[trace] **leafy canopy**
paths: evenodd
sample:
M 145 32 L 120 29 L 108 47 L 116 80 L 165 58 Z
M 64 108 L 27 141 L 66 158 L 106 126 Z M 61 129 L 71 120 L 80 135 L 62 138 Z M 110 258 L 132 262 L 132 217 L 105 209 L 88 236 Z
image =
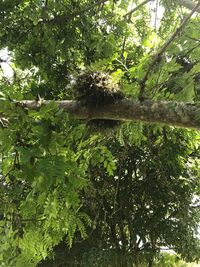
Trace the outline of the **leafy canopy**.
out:
M 45 266 L 51 264 L 74 266 L 77 262 L 85 266 L 129 266 L 144 264 L 151 266 L 154 258 L 158 256 L 162 245 L 172 248 L 187 260 L 199 259 L 199 241 L 197 237 L 199 218 L 198 202 L 200 189 L 199 172 L 199 132 L 171 128 L 160 125 L 147 125 L 132 123 L 123 124 L 116 132 L 109 135 L 91 133 L 84 122 L 76 120 L 58 108 L 53 100 L 73 99 L 73 84 L 82 70 L 87 69 L 108 72 L 120 86 L 127 97 L 137 99 L 143 87 L 145 97 L 150 99 L 198 102 L 200 95 L 199 83 L 200 69 L 199 14 L 195 13 L 186 25 L 166 48 L 152 67 L 153 58 L 184 19 L 189 11 L 178 5 L 173 1 L 158 1 L 164 13 L 160 23 L 153 24 L 156 15 L 151 10 L 153 0 L 145 4 L 141 1 L 110 1 L 38 0 L 28 1 L 5 0 L 1 2 L 0 17 L 0 49 L 8 49 L 10 58 L 7 63 L 1 58 L 0 89 L 0 144 L 0 196 L 1 200 L 0 215 L 0 266 Z M 11 100 L 35 99 L 39 96 L 53 102 L 37 111 L 24 109 Z M 5 65 L 13 69 L 13 77 L 7 78 L 4 69 Z M 148 76 L 144 83 L 146 72 Z

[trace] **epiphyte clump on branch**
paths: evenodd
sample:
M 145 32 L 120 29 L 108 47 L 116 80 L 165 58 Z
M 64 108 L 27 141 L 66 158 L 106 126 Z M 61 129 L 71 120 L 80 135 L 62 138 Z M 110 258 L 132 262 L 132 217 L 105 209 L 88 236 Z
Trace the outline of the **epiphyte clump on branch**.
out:
M 108 73 L 98 71 L 94 72 L 90 71 L 87 71 L 79 76 L 77 80 L 75 91 L 76 91 L 76 98 L 81 101 L 87 104 L 89 104 L 93 106 L 100 106 L 98 105 L 113 103 L 124 98 L 123 93 L 121 92 L 118 84 L 113 82 L 111 77 Z
M 89 106 L 98 108 L 99 106 L 111 104 L 115 103 L 120 100 L 124 99 L 124 95 L 120 89 L 119 85 L 113 81 L 111 76 L 107 73 L 98 71 L 87 71 L 80 75 L 77 79 L 75 87 L 75 91 L 76 99 Z M 91 128 L 99 130 L 105 129 L 112 128 L 119 125 L 119 121 L 116 120 L 100 119 L 89 120 L 88 124 Z

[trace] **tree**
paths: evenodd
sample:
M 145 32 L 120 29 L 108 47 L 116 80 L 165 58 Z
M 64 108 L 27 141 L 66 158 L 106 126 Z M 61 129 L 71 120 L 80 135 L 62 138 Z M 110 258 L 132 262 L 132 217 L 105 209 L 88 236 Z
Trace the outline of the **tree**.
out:
M 55 249 L 57 250 L 55 261 L 59 266 L 59 262 L 67 262 L 69 266 L 77 266 L 73 263 L 81 263 L 85 266 L 133 266 L 133 262 L 138 266 L 150 266 L 154 257 L 158 257 L 161 247 L 168 247 L 173 248 L 184 258 L 188 260 L 194 259 L 193 257 L 198 255 L 198 240 L 193 236 L 198 220 L 198 211 L 195 205 L 191 206 L 194 190 L 198 188 L 198 184 L 194 170 L 187 168 L 187 160 L 192 162 L 193 158 L 190 146 L 184 132 L 163 128 L 162 132 L 148 129 L 146 133 L 147 139 L 138 144 L 131 145 L 126 136 L 123 146 L 121 146 L 121 140 L 111 138 L 109 141 L 105 141 L 109 147 L 116 161 L 116 168 L 113 175 L 109 176 L 99 164 L 93 163 L 94 165 L 90 167 L 90 186 L 83 196 L 83 209 L 92 218 L 93 228 L 85 241 L 80 242 L 80 236 L 76 236 L 70 253 L 69 254 L 62 243 Z M 46 263 L 44 266 L 52 266 L 52 261 Z
M 1 266 L 33 266 L 42 265 L 51 264 L 54 250 L 56 262 L 64 246 L 68 256 L 60 257 L 59 266 L 69 264 L 76 266 L 90 263 L 91 266 L 112 265 L 117 260 L 119 266 L 138 266 L 143 263 L 153 266 L 153 262 L 163 245 L 171 247 L 187 260 L 195 260 L 199 258 L 199 242 L 197 236 L 199 217 L 199 139 L 198 132 L 191 130 L 171 128 L 162 124 L 200 129 L 199 100 L 200 89 L 199 85 L 200 65 L 198 60 L 200 52 L 198 14 L 200 2 L 178 1 L 182 5 L 188 8 L 180 11 L 180 6 L 172 1 L 160 1 L 160 5 L 165 9 L 161 24 L 155 28 L 150 23 L 152 12 L 148 12 L 149 1 L 135 1 L 133 5 L 128 1 L 51 1 L 2 1 L 0 13 L 0 48 L 7 48 L 12 57 L 10 62 L 14 75 L 8 80 L 2 71 L 0 84 L 1 90 L 0 110 L 1 174 L 1 221 Z M 81 72 L 88 69 L 108 73 L 115 84 L 119 84 L 126 98 L 108 104 L 102 103 L 92 106 L 74 99 L 74 84 Z M 96 120 L 138 121 L 123 123 L 115 130 L 87 127 L 84 120 Z M 98 255 L 93 263 L 94 255 Z M 152 124 L 141 124 L 147 122 Z

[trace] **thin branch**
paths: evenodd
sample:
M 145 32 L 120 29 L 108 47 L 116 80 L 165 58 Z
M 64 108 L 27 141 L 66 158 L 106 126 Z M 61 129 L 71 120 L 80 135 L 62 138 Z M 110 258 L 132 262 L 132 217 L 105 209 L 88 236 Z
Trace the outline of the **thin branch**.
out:
M 196 42 L 200 42 L 200 39 L 195 38 L 187 35 L 185 35 L 187 38 L 192 40 Z
M 164 44 L 161 48 L 153 57 L 153 59 L 142 81 L 141 80 L 141 85 L 139 97 L 139 100 L 142 101 L 144 100 L 144 94 L 146 83 L 148 79 L 148 77 L 150 73 L 154 67 L 159 61 L 160 60 L 162 55 L 166 50 L 167 48 L 172 42 L 180 33 L 186 25 L 189 20 L 191 17 L 196 11 L 200 6 L 200 0 L 197 5 L 193 8 L 189 15 L 185 18 L 181 24 L 172 35 Z
M 127 30 L 126 33 L 123 39 L 122 45 L 121 58 L 124 59 L 124 55 L 125 47 L 127 39 Z M 127 23 L 130 23 L 131 19 L 132 13 L 129 13 L 127 20 Z
M 144 1 L 140 4 L 134 8 L 124 15 L 124 17 L 130 16 L 131 15 L 141 7 L 151 1 L 152 0 L 146 0 Z
M 153 94 L 152 92 L 153 98 L 155 96 L 157 91 L 159 87 L 160 86 L 159 81 L 162 71 L 161 67 L 160 70 L 159 70 L 157 78 L 156 83 L 154 87 Z
M 125 18 L 127 23 L 130 23 L 131 21 L 132 14 L 136 11 L 141 7 L 147 3 L 151 1 L 152 0 L 146 0 L 140 4 L 124 15 L 124 19 Z M 124 56 L 123 56 L 125 49 L 125 47 L 127 39 L 127 34 L 126 34 L 123 39 L 122 45 L 121 58 L 123 59 Z
M 127 36 L 125 35 L 123 39 L 122 46 L 121 57 L 123 60 L 124 56 L 125 46 L 126 44 Z
M 177 0 L 178 3 L 183 6 L 187 8 L 188 9 L 193 10 L 191 9 L 195 8 L 196 3 L 192 2 L 194 1 L 186 0 Z M 199 12 L 200 12 L 200 8 L 197 8 L 196 11 Z
M 177 29 L 171 37 L 166 41 L 157 55 L 159 57 L 164 53 L 166 49 L 171 43 L 175 38 L 182 30 L 186 25 L 192 16 L 200 6 L 200 0 L 198 3 L 193 9 L 190 14 L 186 17 L 182 23 Z
M 197 45 L 193 47 L 189 50 L 188 50 L 186 54 L 185 52 L 185 56 L 189 55 L 190 53 L 194 51 L 194 50 L 200 46 L 200 43 L 197 44 Z
M 118 59 L 115 59 L 115 61 L 119 62 L 124 68 L 126 71 L 130 71 L 129 70 L 125 64 L 126 63 L 124 63 Z M 123 56 L 123 55 L 122 54 L 122 56 Z

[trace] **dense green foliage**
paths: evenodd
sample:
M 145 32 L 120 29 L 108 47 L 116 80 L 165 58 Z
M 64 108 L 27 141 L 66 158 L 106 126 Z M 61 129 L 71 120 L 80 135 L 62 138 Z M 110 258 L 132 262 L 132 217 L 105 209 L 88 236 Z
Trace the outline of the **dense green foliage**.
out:
M 157 266 L 161 261 L 160 251 L 163 246 L 171 248 L 186 260 L 191 261 L 200 259 L 200 246 L 198 236 L 199 215 L 200 173 L 199 132 L 160 125 L 144 125 L 140 123 L 127 123 L 106 135 L 91 132 L 83 121 L 76 120 L 58 108 L 53 100 L 73 99 L 73 84 L 81 72 L 86 69 L 107 72 L 128 97 L 137 99 L 141 93 L 141 88 L 145 86 L 145 98 L 198 102 L 200 95 L 200 48 L 199 15 L 193 16 L 185 27 L 165 50 L 149 71 L 154 54 L 158 51 L 188 13 L 187 9 L 182 9 L 172 1 L 159 1 L 164 13 L 160 24 L 156 27 L 151 24 L 153 13 L 146 4 L 135 11 L 126 15 L 129 11 L 143 1 L 114 1 L 35 0 L 29 1 L 3 0 L 0 6 L 0 49 L 8 49 L 11 58 L 9 63 L 3 62 L 13 68 L 13 76 L 8 79 L 2 65 L 0 76 L 0 200 L 0 266 L 19 267 L 28 266 L 128 266 Z M 39 96 L 53 102 L 36 111 L 26 109 L 16 105 L 13 99 L 35 99 Z M 144 85 L 144 76 L 148 72 L 148 78 Z

